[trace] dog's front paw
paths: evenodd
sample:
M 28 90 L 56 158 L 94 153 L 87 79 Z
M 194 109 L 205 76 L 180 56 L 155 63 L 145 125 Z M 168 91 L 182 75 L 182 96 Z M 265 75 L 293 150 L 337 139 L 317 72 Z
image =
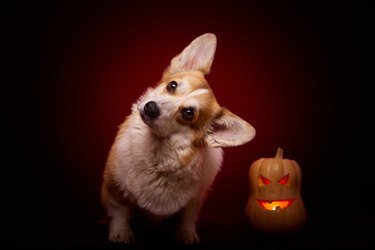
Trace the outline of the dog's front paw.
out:
M 111 230 L 109 237 L 109 240 L 113 242 L 123 243 L 128 244 L 133 243 L 135 242 L 135 238 L 133 232 L 130 228 L 126 229 L 123 229 Z
M 184 244 L 195 244 L 199 243 L 199 238 L 195 230 L 191 230 L 181 229 L 177 232 L 177 241 Z

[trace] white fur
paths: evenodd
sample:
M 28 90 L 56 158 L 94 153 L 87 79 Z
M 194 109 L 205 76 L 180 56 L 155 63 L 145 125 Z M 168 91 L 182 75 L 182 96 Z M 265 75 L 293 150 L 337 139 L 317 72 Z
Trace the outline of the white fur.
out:
M 136 197 L 136 202 L 139 207 L 148 211 L 156 215 L 164 216 L 173 214 L 186 205 L 191 198 L 201 198 L 202 192 L 209 187 L 220 168 L 222 160 L 222 148 L 217 148 L 203 147 L 188 166 L 181 167 L 178 163 L 178 155 L 183 154 L 185 150 L 190 148 L 190 142 L 189 134 L 176 134 L 167 139 L 153 140 L 153 136 L 141 119 L 139 115 L 133 115 L 129 121 L 129 132 L 119 137 L 115 145 L 115 149 L 118 156 L 117 161 L 115 164 L 119 166 L 116 170 L 117 183 L 120 183 L 123 190 L 127 190 Z

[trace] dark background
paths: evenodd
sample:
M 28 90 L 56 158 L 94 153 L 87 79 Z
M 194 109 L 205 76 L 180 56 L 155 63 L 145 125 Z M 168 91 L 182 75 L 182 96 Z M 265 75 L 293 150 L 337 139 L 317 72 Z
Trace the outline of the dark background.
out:
M 146 88 L 157 83 L 172 57 L 176 55 L 196 37 L 206 31 L 217 34 L 218 46 L 211 73 L 207 78 L 221 104 L 251 123 L 257 131 L 256 139 L 243 146 L 225 149 L 224 163 L 202 211 L 198 227 L 202 245 L 213 246 L 273 246 L 292 245 L 303 246 L 360 245 L 370 243 L 370 230 L 374 222 L 372 182 L 373 129 L 368 120 L 373 114 L 370 103 L 373 98 L 368 89 L 374 83 L 373 72 L 370 79 L 370 52 L 373 46 L 370 40 L 374 10 L 368 2 L 357 1 L 200 1 L 31 1 L 26 3 L 18 2 L 6 22 L 19 49 L 26 49 L 18 63 L 17 72 L 26 78 L 16 85 L 25 96 L 19 104 L 20 111 L 13 104 L 11 111 L 23 120 L 21 129 L 23 157 L 15 157 L 23 163 L 14 167 L 18 172 L 15 178 L 9 178 L 13 189 L 17 191 L 14 202 L 3 201 L 9 212 L 16 213 L 8 240 L 25 243 L 41 243 L 74 245 L 95 244 L 113 246 L 107 242 L 107 229 L 99 198 L 102 173 L 106 157 L 119 125 L 130 111 L 131 105 Z M 302 195 L 309 217 L 304 228 L 296 234 L 279 237 L 261 235 L 248 228 L 243 212 L 248 196 L 248 171 L 253 161 L 263 157 L 274 157 L 278 146 L 284 148 L 284 157 L 296 160 L 300 165 L 303 177 Z M 155 231 L 139 233 L 140 244 L 171 242 L 169 227 L 163 225 Z

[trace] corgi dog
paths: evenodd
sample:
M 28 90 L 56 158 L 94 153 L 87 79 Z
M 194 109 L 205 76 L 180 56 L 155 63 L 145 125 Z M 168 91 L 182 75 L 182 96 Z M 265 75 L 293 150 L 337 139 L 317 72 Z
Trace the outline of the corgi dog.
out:
M 135 211 L 140 211 L 157 222 L 175 215 L 179 218 L 176 235 L 177 241 L 186 244 L 200 243 L 196 228 L 196 224 L 199 218 L 199 213 L 208 191 L 221 167 L 223 159 L 223 148 L 243 145 L 255 137 L 255 129 L 250 124 L 219 104 L 205 77 L 210 71 L 216 49 L 217 39 L 213 33 L 206 33 L 197 37 L 179 54 L 172 59 L 169 66 L 165 69 L 158 84 L 147 89 L 132 106 L 131 112 L 120 126 L 108 156 L 104 170 L 101 191 L 101 200 L 109 219 L 109 240 L 114 242 L 131 243 L 135 242 L 135 236 L 132 227 L 132 217 Z

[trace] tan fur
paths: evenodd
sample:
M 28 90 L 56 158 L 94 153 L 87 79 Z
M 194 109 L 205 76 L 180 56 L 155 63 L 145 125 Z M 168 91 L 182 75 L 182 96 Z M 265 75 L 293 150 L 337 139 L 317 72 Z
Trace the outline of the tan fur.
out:
M 101 195 L 103 204 L 111 218 L 109 237 L 111 241 L 128 243 L 136 241 L 131 226 L 131 219 L 135 209 L 140 209 L 155 218 L 165 218 L 178 213 L 182 221 L 176 235 L 178 240 L 187 244 L 200 242 L 195 227 L 201 207 L 209 189 L 221 167 L 223 156 L 222 147 L 238 146 L 248 142 L 255 136 L 255 130 L 250 124 L 219 105 L 205 77 L 210 70 L 216 47 L 216 36 L 209 33 L 201 36 L 192 41 L 180 54 L 173 58 L 157 86 L 148 89 L 132 107 L 132 112 L 120 127 L 110 151 L 104 171 Z M 171 82 L 179 83 L 176 88 L 172 90 L 168 87 Z M 194 116 L 188 117 L 185 112 L 188 108 Z

